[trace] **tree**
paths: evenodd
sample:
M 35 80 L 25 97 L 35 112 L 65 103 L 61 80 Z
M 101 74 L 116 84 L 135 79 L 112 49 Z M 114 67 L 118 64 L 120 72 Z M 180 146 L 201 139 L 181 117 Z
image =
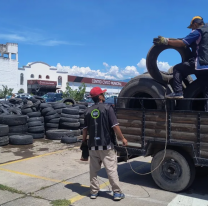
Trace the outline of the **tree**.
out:
M 82 85 L 79 86 L 78 89 L 73 90 L 69 85 L 67 82 L 66 87 L 66 89 L 64 93 L 63 92 L 63 97 L 65 98 L 69 97 L 74 99 L 76 101 L 82 100 L 86 91 L 86 86 L 83 82 Z
M 17 92 L 20 93 L 24 93 L 24 89 L 22 88 Z
M 3 89 L 2 91 L 1 89 L 1 92 L 0 97 L 1 95 L 4 99 L 5 98 L 6 101 L 6 96 L 12 96 L 13 89 L 12 88 L 8 88 L 8 86 L 6 85 L 2 85 Z

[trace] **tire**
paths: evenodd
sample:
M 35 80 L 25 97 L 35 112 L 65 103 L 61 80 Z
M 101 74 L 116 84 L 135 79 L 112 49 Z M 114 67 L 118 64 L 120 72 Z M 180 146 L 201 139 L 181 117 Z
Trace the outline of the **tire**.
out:
M 58 114 L 53 115 L 45 116 L 45 121 L 47 121 L 47 122 L 51 120 L 51 119 L 55 119 L 60 117 L 60 115 Z
M 79 115 L 84 114 L 86 110 L 84 109 L 79 109 Z
M 34 117 L 40 117 L 41 115 L 41 113 L 39 112 L 30 112 L 32 113 L 27 113 L 27 116 L 31 117 L 29 118 Z
M 44 126 L 34 126 L 36 127 L 32 127 L 28 128 L 28 132 L 31 133 L 40 133 L 44 131 L 44 129 L 45 131 Z
M 49 128 L 58 128 L 59 126 L 59 124 L 53 123 L 46 123 L 46 127 Z
M 70 122 L 60 122 L 60 126 L 71 128 L 78 128 L 80 126 L 80 122 L 72 122 L 74 123 Z
M 10 144 L 17 145 L 25 145 L 32 144 L 33 142 L 33 136 L 29 135 L 12 135 L 14 136 L 10 136 L 9 139 Z
M 61 142 L 64 143 L 69 144 L 78 142 L 77 141 L 77 137 L 75 136 L 64 136 L 63 138 L 62 136 Z
M 9 132 L 9 128 L 8 125 L 0 124 L 0 137 L 5 136 L 7 136 Z
M 27 115 L 25 114 L 30 113 L 34 111 L 30 108 L 25 108 L 27 109 L 23 109 L 21 110 L 22 114 L 23 114 Z
M 62 108 L 60 109 L 55 109 L 56 113 L 61 114 L 62 112 Z
M 1 136 L 0 139 L 0 146 L 3 146 L 9 144 L 9 137 L 7 136 Z
M 62 110 L 62 113 L 66 114 L 75 115 L 79 115 L 79 110 L 77 109 L 66 108 Z
M 80 118 L 83 119 L 85 118 L 85 113 L 84 113 L 80 115 Z
M 82 110 L 83 109 L 84 110 L 88 107 L 83 104 L 78 104 L 76 105 L 80 107 L 78 108 L 81 109 Z
M 44 122 L 44 118 L 42 117 L 31 117 L 33 118 L 29 118 L 28 121 L 29 122 L 39 121 Z
M 0 124 L 5 124 L 10 126 L 14 126 L 26 124 L 27 122 L 27 116 L 25 115 L 0 115 Z
M 79 122 L 79 119 L 70 118 L 62 117 L 60 119 L 60 123 L 63 122 L 69 122 L 74 123 Z
M 66 104 L 67 103 L 71 103 L 72 105 L 76 105 L 76 101 L 74 99 L 70 98 L 65 98 L 61 100 L 63 101 L 62 102 Z
M 43 123 L 40 121 L 34 121 L 32 122 L 28 122 L 28 126 L 29 128 L 32 127 L 39 126 L 43 126 Z
M 201 178 L 206 177 L 208 176 L 208 167 L 196 167 L 196 176 Z
M 55 110 L 51 107 L 46 107 L 48 108 L 44 108 L 41 112 L 41 113 L 44 117 L 48 112 L 54 111 Z
M 80 124 L 83 125 L 84 123 L 84 119 L 80 119 Z
M 136 77 L 131 80 L 127 84 L 125 87 L 123 87 L 119 95 L 119 98 L 117 103 L 118 107 L 127 108 L 142 108 L 141 104 L 141 100 L 137 100 L 131 99 L 130 101 L 127 97 L 136 97 L 157 98 L 164 98 L 166 90 L 163 86 L 151 78 L 149 74 L 144 74 Z M 165 105 L 163 100 L 144 100 L 143 102 L 145 109 L 163 109 Z M 170 105 L 167 106 L 173 108 L 174 106 L 174 101 L 169 101 Z M 168 85 L 167 90 L 167 94 L 172 92 L 172 90 Z M 125 99 L 122 99 L 122 97 L 125 97 Z
M 191 83 L 184 91 L 184 98 L 204 98 L 202 89 L 200 85 L 199 80 L 196 79 L 196 80 Z M 186 100 L 188 101 L 182 100 L 178 100 L 178 106 L 179 110 L 189 110 L 200 111 L 204 111 L 204 109 L 205 101 L 194 101 Z
M 9 126 L 9 133 L 22 133 L 22 134 L 27 132 L 28 130 L 28 124 L 24 124 L 26 125 L 11 126 Z
M 45 134 L 43 133 L 26 133 L 29 135 L 33 136 L 33 139 L 37 139 L 44 138 Z
M 57 104 L 53 104 L 53 108 L 55 109 L 59 109 L 67 107 L 66 106 L 66 104 L 62 103 L 55 103 Z
M 59 125 L 60 118 L 54 118 L 56 119 L 52 119 L 47 122 L 49 123 L 58 123 Z
M 54 110 L 51 111 L 46 113 L 45 116 L 48 116 L 57 114 L 58 113 Z
M 190 157 L 184 154 L 182 154 L 174 150 L 168 149 L 167 148 L 165 158 L 163 162 L 152 174 L 153 179 L 158 186 L 163 189 L 168 191 L 175 192 L 180 192 L 188 188 L 192 183 L 195 177 L 195 168 L 194 163 Z M 160 163 L 164 155 L 164 151 L 160 151 L 153 157 L 151 165 L 151 170 L 154 170 Z M 170 173 L 172 172 L 170 171 L 174 172 L 174 175 Z
M 45 103 L 41 103 L 40 106 L 40 108 L 45 108 L 52 107 L 51 104 Z
M 61 113 L 61 117 L 71 118 L 75 119 L 79 119 L 80 117 L 80 115 L 73 115 Z
M 59 129 L 58 130 L 56 129 L 57 130 L 52 130 L 46 131 L 46 138 L 48 139 L 57 140 L 61 140 L 64 135 L 70 135 L 74 133 L 72 131 Z
M 79 129 L 77 130 L 72 130 L 73 135 L 76 136 L 80 136 L 81 134 L 81 130 Z
M 72 109 L 76 109 L 79 110 L 81 108 L 77 105 L 73 105 L 72 108 Z
M 179 52 L 181 56 L 182 60 L 182 62 L 187 61 L 189 60 L 192 54 L 191 55 L 191 50 L 187 47 L 175 47 L 163 45 L 158 45 L 160 46 L 153 45 L 150 49 L 147 55 L 146 59 L 146 63 L 147 69 L 149 73 L 152 77 L 154 79 L 158 82 L 164 85 L 166 85 L 169 79 L 170 81 L 173 77 L 173 75 L 171 73 L 169 76 L 168 72 L 160 71 L 157 65 L 157 59 L 160 53 L 165 50 L 168 49 L 173 49 Z

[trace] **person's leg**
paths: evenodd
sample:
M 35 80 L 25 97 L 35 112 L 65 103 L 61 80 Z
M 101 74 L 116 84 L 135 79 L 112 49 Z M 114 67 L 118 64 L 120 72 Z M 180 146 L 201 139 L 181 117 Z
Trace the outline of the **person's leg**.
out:
M 100 156 L 103 163 L 105 167 L 109 180 L 110 183 L 112 187 L 113 192 L 116 193 L 122 193 L 122 192 L 119 185 L 119 179 L 117 169 L 117 156 L 114 150 L 103 150 L 105 151 L 100 151 Z
M 99 183 L 97 177 L 97 173 L 101 168 L 102 161 L 101 160 L 99 157 L 98 151 L 91 150 L 89 151 L 90 161 L 90 190 L 91 194 L 97 194 L 99 191 Z

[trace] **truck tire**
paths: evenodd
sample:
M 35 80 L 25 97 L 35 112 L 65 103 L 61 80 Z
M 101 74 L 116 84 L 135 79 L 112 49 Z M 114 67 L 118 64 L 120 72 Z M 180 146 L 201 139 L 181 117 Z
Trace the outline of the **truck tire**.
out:
M 37 139 L 44 138 L 44 134 L 45 135 L 42 131 L 42 133 L 26 133 L 29 135 L 33 136 L 33 139 Z
M 66 104 L 67 103 L 69 103 L 73 105 L 76 105 L 76 101 L 74 99 L 70 98 L 65 98 L 61 100 L 62 102 Z
M 192 184 L 195 177 L 195 167 L 194 163 L 190 157 L 188 155 L 180 153 L 177 151 L 169 149 L 167 149 L 165 158 L 161 165 L 152 174 L 153 179 L 158 186 L 163 189 L 168 191 L 175 192 L 180 192 L 188 188 Z M 151 167 L 151 171 L 153 171 L 160 163 L 164 155 L 164 150 L 162 150 L 155 155 L 152 160 Z
M 7 136 L 1 136 L 0 139 L 0 146 L 3 146 L 9 144 L 9 137 Z
M 78 128 L 80 126 L 80 122 L 60 122 L 60 126 L 62 127 L 69 128 Z
M 62 111 L 62 113 L 66 114 L 75 115 L 79 115 L 79 110 L 77 109 L 71 108 L 73 109 L 69 108 L 64 108 Z
M 10 126 L 14 126 L 26 124 L 27 122 L 27 116 L 25 115 L 0 115 L 0 124 L 5 124 Z
M 28 128 L 28 132 L 31 133 L 40 133 L 44 131 L 44 129 L 45 131 L 44 126 L 34 126 L 36 127 L 32 127 Z
M 20 110 L 22 111 L 22 114 L 27 115 L 25 114 L 30 113 L 34 111 L 30 108 L 27 108 L 25 109 Z
M 61 117 L 71 118 L 75 119 L 79 119 L 80 117 L 80 115 L 73 115 L 61 113 Z
M 40 106 L 40 108 L 45 108 L 52 107 L 52 105 L 47 103 L 41 103 Z
M 8 125 L 0 124 L 0 137 L 5 136 L 9 133 L 9 129 Z
M 59 126 L 59 124 L 57 123 L 46 123 L 46 128 L 58 128 Z
M 72 133 L 73 135 L 73 132 L 68 130 L 59 129 L 56 129 L 52 130 L 46 131 L 46 138 L 48 139 L 57 140 L 61 140 L 64 135 L 69 135 L 69 137 Z
M 144 74 L 136 77 L 130 80 L 122 89 L 119 95 L 119 98 L 117 103 L 118 107 L 125 108 L 142 108 L 141 105 L 141 100 L 128 99 L 127 97 L 137 97 L 156 98 L 164 98 L 166 92 L 167 94 L 168 94 L 172 92 L 172 90 L 170 86 L 167 87 L 167 92 L 166 91 L 165 87 L 164 87 L 160 84 L 151 78 L 149 74 Z M 145 100 L 143 101 L 145 109 L 163 109 L 165 105 L 163 100 Z M 168 106 L 172 108 L 174 107 L 174 101 L 169 101 L 170 105 Z M 121 98 L 124 97 L 123 99 Z
M 29 118 L 28 121 L 29 122 L 39 121 L 44 122 L 44 118 L 42 117 L 31 117 L 33 118 Z
M 30 112 L 32 113 L 27 113 L 27 116 L 31 118 L 32 117 L 40 117 L 41 115 L 41 113 L 39 112 Z
M 79 119 L 70 118 L 62 117 L 60 118 L 60 122 L 69 122 L 73 123 L 74 121 L 74 123 L 79 122 Z
M 57 103 L 52 105 L 54 109 L 57 109 L 66 108 L 66 104 L 62 103 Z
M 10 144 L 17 145 L 25 145 L 32 144 L 33 142 L 33 136 L 29 135 L 13 135 L 9 137 L 9 140 Z
M 75 136 L 63 136 L 61 140 L 62 143 L 71 144 L 72 143 L 76 143 L 78 138 Z
M 46 122 L 50 123 L 59 123 L 60 119 L 61 118 L 54 118 L 56 119 L 52 119 Z
M 53 115 L 57 113 L 55 110 L 53 110 L 48 112 L 44 115 L 46 116 Z
M 61 116 L 59 114 L 55 114 L 53 115 L 45 116 L 45 121 L 47 121 L 47 122 L 53 119 L 59 118 Z
M 51 107 L 46 107 L 48 108 L 44 108 L 41 112 L 43 116 L 47 114 L 49 112 L 53 111 L 55 110 Z
M 28 124 L 24 124 L 24 125 L 13 126 L 9 126 L 9 133 L 23 133 L 27 132 L 28 128 Z
M 40 121 L 34 121 L 32 122 L 28 122 L 28 127 L 42 126 L 43 126 L 43 123 Z
M 160 53 L 167 49 L 173 49 L 177 51 L 178 51 L 181 56 L 182 60 L 182 62 L 187 61 L 190 59 L 191 55 L 191 50 L 187 47 L 173 47 L 169 45 L 168 46 L 164 45 L 153 45 L 150 49 L 147 55 L 146 59 L 146 63 L 147 69 L 149 73 L 152 77 L 154 79 L 158 82 L 162 84 L 162 85 L 166 85 L 169 79 L 170 81 L 173 77 L 173 75 L 172 74 L 168 74 L 168 72 L 160 71 L 157 65 L 157 59 Z

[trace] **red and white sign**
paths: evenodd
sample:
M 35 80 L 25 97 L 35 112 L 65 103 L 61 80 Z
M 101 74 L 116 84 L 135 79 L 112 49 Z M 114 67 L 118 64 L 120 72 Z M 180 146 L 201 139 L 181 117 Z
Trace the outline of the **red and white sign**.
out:
M 29 80 L 27 81 L 28 85 L 39 84 L 39 85 L 52 86 L 56 86 L 57 84 L 57 82 L 56 81 L 52 81 L 38 80 Z

